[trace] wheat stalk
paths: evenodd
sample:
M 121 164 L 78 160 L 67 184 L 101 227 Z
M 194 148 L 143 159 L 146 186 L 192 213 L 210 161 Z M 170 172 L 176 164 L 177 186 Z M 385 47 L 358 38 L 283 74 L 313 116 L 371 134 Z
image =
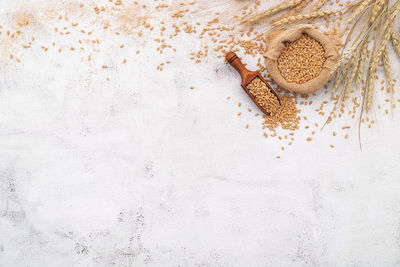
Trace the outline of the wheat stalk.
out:
M 289 1 L 286 1 L 267 10 L 258 14 L 257 14 L 248 20 L 247 23 L 252 24 L 254 24 L 279 12 L 286 9 L 296 6 L 302 2 L 304 0 L 293 0 Z
M 361 52 L 357 52 L 367 55 L 366 49 L 367 41 L 372 30 L 376 28 L 378 25 L 382 25 L 376 36 L 383 36 L 380 38 L 375 38 L 381 41 L 375 53 L 370 61 L 368 69 L 369 80 L 368 80 L 366 108 L 368 110 L 371 106 L 374 89 L 374 76 L 383 53 L 387 46 L 388 41 L 391 39 L 392 33 L 392 29 L 394 25 L 395 19 L 400 8 L 400 1 L 397 1 L 390 9 L 384 12 L 380 13 L 377 20 L 373 22 L 367 31 L 363 38 L 357 45 L 355 44 L 347 51 L 342 56 L 339 60 L 333 71 L 336 72 L 345 61 L 350 57 L 352 57 L 354 51 L 355 51 L 361 47 Z M 357 77 L 356 84 L 360 84 L 361 80 L 360 76 L 362 75 L 364 67 L 364 56 L 363 54 L 362 58 L 360 54 L 361 62 L 361 67 L 356 75 Z M 370 0 L 366 0 L 360 4 L 360 6 L 364 5 Z M 351 65 L 347 61 L 346 66 Z M 360 12 L 363 12 L 367 9 L 365 8 Z M 375 45 L 376 45 L 378 41 L 375 41 Z
M 343 10 L 340 10 L 342 9 L 338 10 L 326 10 L 318 11 L 307 14 L 303 14 L 291 16 L 287 17 L 272 24 L 275 26 L 280 26 L 292 23 L 297 21 L 304 20 L 313 19 L 333 15 Z
M 388 42 L 391 41 L 396 53 L 400 59 L 400 36 L 396 35 L 393 29 L 395 23 L 396 17 L 400 11 L 400 0 L 395 1 L 390 7 L 390 1 L 372 0 L 361 0 L 356 4 L 353 5 L 347 10 L 356 9 L 348 18 L 348 22 L 354 22 L 346 40 L 344 47 L 346 47 L 352 36 L 354 28 L 364 17 L 365 13 L 370 11 L 369 17 L 353 42 L 345 52 L 341 56 L 332 70 L 331 77 L 335 76 L 336 79 L 333 85 L 332 92 L 334 96 L 340 86 L 344 83 L 344 88 L 336 99 L 335 108 L 338 102 L 346 100 L 350 92 L 352 92 L 351 87 L 355 81 L 356 88 L 361 88 L 362 101 L 359 124 L 359 137 L 362 118 L 364 114 L 370 110 L 375 90 L 375 79 L 377 70 L 380 65 L 380 60 L 382 60 L 387 82 L 388 89 L 393 96 L 395 88 L 392 78 L 392 74 L 390 70 L 390 62 L 388 54 Z M 368 56 L 368 44 L 371 39 L 374 43 L 370 59 Z M 364 77 L 366 86 L 361 87 Z M 372 12 L 371 7 L 374 7 Z
M 333 68 L 331 74 L 332 77 L 337 71 L 345 62 L 347 60 L 352 57 L 354 51 L 360 47 L 367 46 L 367 41 L 371 32 L 377 25 L 377 21 L 371 25 L 364 35 L 362 39 L 358 44 L 355 41 L 353 44 L 339 59 L 336 64 Z M 353 27 L 349 34 L 349 35 L 346 39 L 346 43 L 347 43 L 353 30 L 354 30 L 355 25 L 353 25 Z M 366 10 L 364 9 L 359 13 L 362 13 Z M 358 23 L 359 19 L 355 22 Z M 360 3 L 363 4 L 364 2 Z M 364 1 L 369 1 L 367 0 L 366 0 Z M 346 63 L 349 64 L 349 62 Z M 366 51 L 365 54 L 366 56 Z

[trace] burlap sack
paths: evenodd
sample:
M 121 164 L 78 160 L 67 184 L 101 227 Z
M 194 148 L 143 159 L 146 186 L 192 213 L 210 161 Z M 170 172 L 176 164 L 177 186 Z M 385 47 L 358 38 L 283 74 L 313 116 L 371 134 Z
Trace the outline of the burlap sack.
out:
M 335 40 L 327 36 L 315 29 L 311 28 L 311 25 L 300 25 L 293 28 L 277 30 L 270 32 L 267 36 L 267 49 L 264 54 L 266 67 L 272 79 L 282 88 L 296 92 L 306 94 L 312 93 L 320 89 L 329 81 L 331 72 L 337 61 L 340 56 L 335 45 Z M 306 34 L 310 37 L 319 42 L 323 47 L 325 51 L 325 56 L 326 60 L 321 72 L 318 76 L 304 83 L 300 84 L 286 81 L 284 77 L 281 74 L 278 68 L 278 59 L 282 51 L 285 47 L 285 42 L 293 42 L 300 38 L 302 34 Z

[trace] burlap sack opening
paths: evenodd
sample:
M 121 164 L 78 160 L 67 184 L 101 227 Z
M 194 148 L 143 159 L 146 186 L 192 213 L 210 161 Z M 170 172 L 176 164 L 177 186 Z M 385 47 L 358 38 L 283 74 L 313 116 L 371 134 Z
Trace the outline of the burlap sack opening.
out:
M 267 49 L 264 54 L 266 67 L 272 79 L 282 88 L 296 92 L 306 94 L 312 93 L 320 89 L 330 80 L 331 72 L 337 61 L 340 56 L 335 45 L 335 41 L 317 30 L 312 28 L 311 25 L 300 25 L 290 29 L 283 29 L 270 32 L 267 36 Z M 278 68 L 278 59 L 281 54 L 281 52 L 285 47 L 285 43 L 295 41 L 300 38 L 302 34 L 306 34 L 310 37 L 319 42 L 323 47 L 325 51 L 325 56 L 326 60 L 319 75 L 316 77 L 304 83 L 300 84 L 292 82 L 288 82 L 281 74 Z

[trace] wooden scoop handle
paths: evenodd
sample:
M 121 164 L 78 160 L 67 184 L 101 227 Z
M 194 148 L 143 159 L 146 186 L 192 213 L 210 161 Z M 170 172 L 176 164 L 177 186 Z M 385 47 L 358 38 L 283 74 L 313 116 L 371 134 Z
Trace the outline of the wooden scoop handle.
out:
M 244 88 L 256 77 L 261 75 L 258 72 L 250 71 L 244 66 L 239 58 L 235 53 L 231 51 L 225 57 L 227 62 L 238 71 L 242 79 L 242 86 L 247 92 L 247 88 Z
M 228 63 L 237 70 L 242 77 L 245 72 L 249 72 L 246 68 L 242 63 L 238 56 L 233 52 L 229 52 L 225 57 Z

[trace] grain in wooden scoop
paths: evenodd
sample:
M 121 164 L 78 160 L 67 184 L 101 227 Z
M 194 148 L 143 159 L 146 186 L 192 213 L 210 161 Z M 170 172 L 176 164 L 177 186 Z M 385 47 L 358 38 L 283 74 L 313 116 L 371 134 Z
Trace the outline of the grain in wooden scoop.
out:
M 266 112 L 271 114 L 277 111 L 278 111 L 280 105 L 278 100 L 277 98 L 260 78 L 256 77 L 249 83 L 246 87 L 253 96 L 255 100 L 260 106 L 264 108 Z

